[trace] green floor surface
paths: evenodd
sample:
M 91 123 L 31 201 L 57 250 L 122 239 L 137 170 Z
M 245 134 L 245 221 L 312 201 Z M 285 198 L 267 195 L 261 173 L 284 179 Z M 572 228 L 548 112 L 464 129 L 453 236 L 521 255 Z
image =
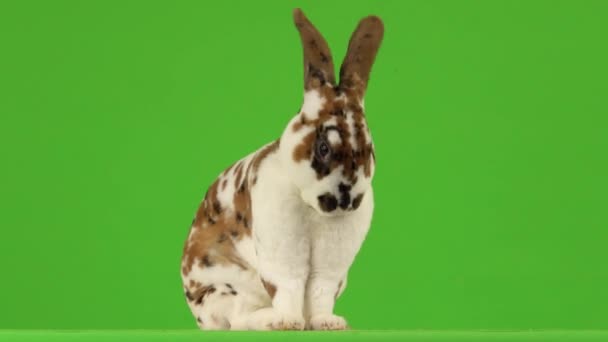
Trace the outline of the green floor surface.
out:
M 14 342 L 29 341 L 170 341 L 174 342 L 187 341 L 312 341 L 446 341 L 571 341 L 575 342 L 594 341 L 608 341 L 608 331 L 583 331 L 579 330 L 565 331 L 397 331 L 357 331 L 335 332 L 205 332 L 194 330 L 173 330 L 169 331 L 137 330 L 63 331 L 31 330 L 0 330 L 0 341 L 9 341 Z

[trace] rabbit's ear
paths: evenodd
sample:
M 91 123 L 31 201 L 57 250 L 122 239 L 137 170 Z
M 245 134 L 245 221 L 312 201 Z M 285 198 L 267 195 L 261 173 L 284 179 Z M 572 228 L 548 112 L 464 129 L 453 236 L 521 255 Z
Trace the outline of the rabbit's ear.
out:
M 380 18 L 376 16 L 368 16 L 361 20 L 351 36 L 345 58 L 340 69 L 340 83 L 341 87 L 350 88 L 354 88 L 363 95 L 367 87 L 370 72 L 378 50 L 382 42 L 384 31 L 384 27 Z
M 333 61 L 331 53 L 326 41 L 320 33 L 305 16 L 301 9 L 297 8 L 293 12 L 294 21 L 300 35 L 302 43 L 304 55 L 304 85 L 306 90 L 317 88 L 327 82 L 334 86 L 335 84 L 335 75 Z

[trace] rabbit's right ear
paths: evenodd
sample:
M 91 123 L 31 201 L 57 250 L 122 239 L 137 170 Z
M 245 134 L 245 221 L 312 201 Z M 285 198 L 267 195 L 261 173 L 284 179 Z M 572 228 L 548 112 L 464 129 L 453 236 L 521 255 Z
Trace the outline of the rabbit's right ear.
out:
M 304 84 L 305 90 L 315 89 L 321 87 L 326 82 L 335 87 L 335 74 L 332 56 L 330 50 L 326 41 L 320 33 L 305 16 L 301 9 L 297 8 L 293 11 L 294 22 L 300 34 L 304 55 Z

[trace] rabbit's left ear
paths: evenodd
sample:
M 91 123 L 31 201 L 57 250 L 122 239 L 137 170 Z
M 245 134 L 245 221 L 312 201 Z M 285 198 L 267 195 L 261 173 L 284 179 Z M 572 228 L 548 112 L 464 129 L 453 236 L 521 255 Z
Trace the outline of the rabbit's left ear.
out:
M 348 47 L 346 55 L 340 69 L 340 86 L 355 89 L 362 95 L 365 93 L 371 70 L 378 50 L 381 44 L 384 33 L 384 27 L 381 19 L 376 16 L 369 16 L 362 19 L 352 34 Z
M 335 74 L 332 56 L 330 50 L 326 41 L 320 33 L 305 16 L 301 9 L 298 8 L 293 11 L 294 22 L 300 34 L 304 55 L 304 85 L 306 90 L 318 88 L 327 82 L 335 87 Z

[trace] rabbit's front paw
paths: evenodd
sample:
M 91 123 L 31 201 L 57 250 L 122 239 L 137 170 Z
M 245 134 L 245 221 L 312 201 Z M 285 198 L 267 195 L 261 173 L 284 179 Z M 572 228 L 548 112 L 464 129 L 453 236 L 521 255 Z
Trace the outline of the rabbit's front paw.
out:
M 342 317 L 336 315 L 330 314 L 322 314 L 320 315 L 316 315 L 311 318 L 309 323 L 312 330 L 344 330 L 348 329 L 346 320 Z
M 266 323 L 266 327 L 271 330 L 303 330 L 305 325 L 304 319 L 295 316 L 291 317 L 287 316 L 278 316 L 270 318 Z
M 303 318 L 296 315 L 288 315 L 282 314 L 278 312 L 271 308 L 267 308 L 261 310 L 256 313 L 255 318 L 255 330 L 303 330 L 305 326 L 305 322 Z

